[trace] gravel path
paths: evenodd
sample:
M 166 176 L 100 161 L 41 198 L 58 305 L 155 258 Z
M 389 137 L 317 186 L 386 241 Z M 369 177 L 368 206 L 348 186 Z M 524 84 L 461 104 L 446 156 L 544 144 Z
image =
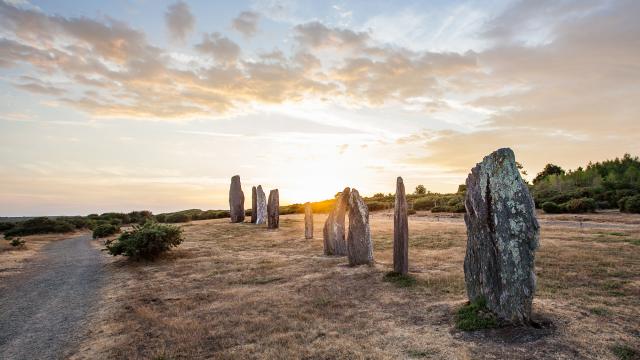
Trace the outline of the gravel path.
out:
M 104 261 L 99 250 L 92 246 L 90 236 L 84 236 L 49 243 L 42 250 L 42 256 L 28 264 L 25 271 L 7 279 L 0 293 L 0 359 L 58 359 L 67 357 L 82 338 L 89 313 L 98 300 L 98 292 L 104 279 L 102 273 Z

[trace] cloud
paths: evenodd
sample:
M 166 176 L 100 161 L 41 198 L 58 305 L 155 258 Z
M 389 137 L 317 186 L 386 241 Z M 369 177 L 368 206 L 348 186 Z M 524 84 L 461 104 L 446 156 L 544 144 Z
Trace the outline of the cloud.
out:
M 44 94 L 49 95 L 61 95 L 65 93 L 64 89 L 47 84 L 35 82 L 30 82 L 23 84 L 14 84 L 15 87 L 34 93 Z
M 257 31 L 257 27 L 260 16 L 257 12 L 249 11 L 245 11 L 240 13 L 237 17 L 233 19 L 231 24 L 232 28 L 241 33 L 246 37 L 251 37 L 255 35 Z
M 474 101 L 474 105 L 491 109 L 495 114 L 489 119 L 494 126 L 534 127 L 551 131 L 580 129 L 590 134 L 615 135 L 622 129 L 638 132 L 640 128 L 634 99 L 638 96 L 638 83 L 640 76 L 636 66 L 640 60 L 640 24 L 634 15 L 640 11 L 640 3 L 633 1 L 619 1 L 611 3 L 592 2 L 571 2 L 545 8 L 549 18 L 563 19 L 553 26 L 552 41 L 543 45 L 528 46 L 520 43 L 508 43 L 489 49 L 478 55 L 480 63 L 489 69 L 491 76 L 483 82 L 509 86 L 512 90 L 485 94 Z M 506 22 L 501 15 L 497 20 L 498 24 L 488 24 L 489 29 L 500 29 L 500 34 L 517 34 L 520 27 L 517 23 Z M 520 2 L 504 13 L 511 14 L 515 8 L 523 11 Z
M 262 49 L 256 54 L 242 51 L 239 45 L 221 33 L 206 34 L 195 47 L 198 55 L 181 57 L 151 44 L 143 32 L 115 19 L 69 18 L 0 3 L 0 67 L 17 67 L 39 81 L 8 79 L 22 90 L 55 98 L 56 102 L 97 116 L 135 118 L 171 119 L 227 116 L 253 110 L 253 104 L 281 104 L 313 100 L 353 108 L 376 107 L 400 104 L 403 110 L 425 114 L 425 128 L 431 119 L 457 126 L 464 133 L 502 129 L 529 129 L 536 134 L 571 134 L 577 138 L 599 136 L 613 140 L 623 128 L 628 133 L 640 133 L 637 104 L 640 54 L 640 24 L 634 15 L 640 12 L 640 2 L 620 0 L 615 2 L 589 1 L 546 2 L 538 4 L 517 2 L 485 24 L 479 36 L 494 44 L 481 51 L 451 52 L 419 51 L 379 42 L 368 33 L 346 28 L 335 28 L 316 20 L 292 26 L 294 42 L 290 50 Z M 542 41 L 520 41 L 528 37 Z M 237 19 L 249 18 L 241 14 Z
M 402 51 L 389 50 L 383 52 L 384 58 L 380 60 L 365 57 L 347 58 L 342 65 L 332 70 L 331 77 L 338 80 L 344 87 L 345 94 L 359 101 L 364 101 L 374 104 L 381 104 L 394 100 L 403 102 L 412 97 L 427 96 L 438 98 L 448 91 L 453 90 L 462 90 L 456 79 L 478 71 L 476 54 L 471 52 L 464 54 L 453 53 L 449 54 L 429 53 L 412 54 Z
M 299 25 L 294 27 L 294 35 L 299 44 L 304 47 L 308 47 L 313 49 L 326 48 L 351 49 L 359 49 L 365 47 L 369 39 L 369 34 L 362 32 L 356 32 L 352 30 L 346 29 L 330 28 L 318 21 L 314 21 Z
M 219 33 L 213 33 L 211 34 L 204 34 L 203 37 L 202 42 L 196 45 L 196 48 L 199 52 L 212 55 L 217 62 L 224 64 L 235 64 L 240 56 L 241 50 L 239 46 L 228 38 L 223 36 Z
M 188 5 L 182 1 L 179 1 L 171 5 L 170 5 L 165 13 L 165 22 L 170 35 L 174 40 L 181 41 L 185 41 L 190 32 L 195 28 L 195 18 L 192 14 Z

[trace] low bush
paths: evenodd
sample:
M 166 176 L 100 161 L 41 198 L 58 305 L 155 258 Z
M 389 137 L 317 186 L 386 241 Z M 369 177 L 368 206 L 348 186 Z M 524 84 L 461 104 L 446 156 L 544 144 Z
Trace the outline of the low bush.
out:
M 622 200 L 624 200 L 621 205 L 620 208 L 621 211 L 631 213 L 640 213 L 640 195 L 634 195 L 636 196 L 632 196 L 621 199 Z
M 173 213 L 167 215 L 164 222 L 169 223 L 183 223 L 191 221 L 191 217 L 188 215 L 184 213 Z
M 376 201 L 370 201 L 366 203 L 367 206 L 369 211 L 376 211 L 383 210 L 387 208 L 387 206 L 384 202 Z
M 566 212 L 573 213 L 578 213 L 595 212 L 596 208 L 596 202 L 591 198 L 580 198 L 578 199 L 573 199 L 566 202 L 563 206 Z
M 133 230 L 124 232 L 114 241 L 109 241 L 106 245 L 106 249 L 111 255 L 115 256 L 120 255 L 127 256 L 135 260 L 151 260 L 174 247 L 178 246 L 183 241 L 182 234 L 182 229 L 174 225 L 167 225 L 149 221 L 142 225 L 134 226 Z
M 416 210 L 412 209 L 408 209 L 407 213 L 408 215 L 412 215 L 416 214 Z
M 18 238 L 14 238 L 10 240 L 10 245 L 14 247 L 22 247 L 25 245 L 26 241 L 22 239 Z
M 559 213 L 563 213 L 565 210 L 562 206 L 557 204 L 557 203 L 550 201 L 549 201 L 542 204 L 542 208 L 545 213 L 555 214 Z
M 486 306 L 486 301 L 483 297 L 473 302 L 468 303 L 458 310 L 456 317 L 456 327 L 461 330 L 466 331 L 471 331 L 480 329 L 493 328 L 497 327 L 498 323 L 495 316 Z
M 96 226 L 94 230 L 93 231 L 93 237 L 94 239 L 107 237 L 115 234 L 119 232 L 120 230 L 119 226 L 118 226 L 111 224 L 102 224 L 97 226 Z
M 230 217 L 229 211 L 227 210 L 208 210 L 203 212 L 198 216 L 198 220 L 213 219 L 226 218 Z
M 76 229 L 74 225 L 64 220 L 56 219 L 52 219 L 45 217 L 38 217 L 16 224 L 16 226 L 11 229 L 4 232 L 6 238 L 7 237 L 24 236 L 37 234 L 56 233 L 61 233 L 70 232 Z
M 11 229 L 15 227 L 15 223 L 9 222 L 1 222 L 0 225 L 0 232 L 4 232 Z
M 418 210 L 431 210 L 435 205 L 435 200 L 431 198 L 423 197 L 415 200 L 413 204 L 413 209 Z

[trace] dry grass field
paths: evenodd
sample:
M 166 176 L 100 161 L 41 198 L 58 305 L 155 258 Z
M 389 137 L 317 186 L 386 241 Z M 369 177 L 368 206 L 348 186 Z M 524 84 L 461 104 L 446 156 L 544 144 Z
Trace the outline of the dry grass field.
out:
M 410 271 L 415 283 L 386 282 L 383 275 L 391 269 L 393 221 L 391 213 L 374 213 L 371 218 L 376 266 L 346 267 L 346 258 L 322 256 L 322 226 L 326 215 L 315 215 L 315 239 L 304 240 L 302 215 L 282 216 L 279 231 L 249 224 L 230 224 L 227 219 L 194 222 L 184 225 L 186 242 L 156 262 L 131 262 L 121 258 L 113 259 L 106 269 L 114 279 L 105 290 L 100 312 L 96 314 L 88 339 L 78 349 L 76 358 L 177 359 L 211 358 L 222 359 L 331 359 L 335 358 L 368 359 L 424 358 L 443 359 L 542 359 L 617 359 L 628 349 L 640 349 L 640 217 L 613 213 L 583 216 L 541 215 L 541 245 L 537 255 L 538 292 L 534 302 L 534 317 L 541 325 L 537 328 L 507 328 L 466 333 L 455 330 L 455 312 L 466 300 L 462 267 L 466 241 L 465 226 L 460 216 L 418 214 L 410 217 Z

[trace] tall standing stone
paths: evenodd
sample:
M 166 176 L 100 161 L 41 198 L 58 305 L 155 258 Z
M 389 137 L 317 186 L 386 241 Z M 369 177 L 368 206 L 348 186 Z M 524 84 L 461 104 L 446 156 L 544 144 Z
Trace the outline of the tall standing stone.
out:
M 534 255 L 538 246 L 539 232 L 539 225 L 536 219 L 534 203 L 527 186 L 523 181 L 517 168 L 513 151 L 507 147 L 498 150 L 487 156 L 472 169 L 466 181 L 467 190 L 465 197 L 467 236 L 467 247 L 464 266 L 466 288 L 469 300 L 474 301 L 484 298 L 488 307 L 499 319 L 522 324 L 530 321 L 532 303 L 535 290 Z
M 397 177 L 397 182 L 395 198 L 394 217 L 394 236 L 393 259 L 394 273 L 407 274 L 409 266 L 408 265 L 408 208 L 403 180 L 401 177 Z
M 256 224 L 265 224 L 267 221 L 267 201 L 266 196 L 263 190 L 261 185 L 258 185 L 256 192 Z
M 349 266 L 353 266 L 366 264 L 373 265 L 373 248 L 370 231 L 369 220 L 369 211 L 364 201 L 356 189 L 352 189 L 349 198 L 349 226 L 347 242 Z
M 241 186 L 240 179 L 240 175 L 236 175 L 231 178 L 231 183 L 229 193 L 230 217 L 232 223 L 243 222 L 245 217 L 244 204 L 244 195 Z
M 268 228 L 275 229 L 279 227 L 279 195 L 278 188 L 270 191 L 267 208 L 268 218 Z
M 257 190 L 255 186 L 253 186 L 252 189 L 252 204 L 251 219 L 251 223 L 255 224 L 256 223 L 257 215 Z
M 348 202 L 351 188 L 347 187 L 336 197 L 336 201 L 333 209 L 329 214 L 323 228 L 324 255 L 334 255 L 343 256 L 347 255 L 347 247 L 345 237 L 345 216 L 348 210 Z
M 313 237 L 313 216 L 311 204 L 308 202 L 306 203 L 305 204 L 305 239 L 312 239 Z

